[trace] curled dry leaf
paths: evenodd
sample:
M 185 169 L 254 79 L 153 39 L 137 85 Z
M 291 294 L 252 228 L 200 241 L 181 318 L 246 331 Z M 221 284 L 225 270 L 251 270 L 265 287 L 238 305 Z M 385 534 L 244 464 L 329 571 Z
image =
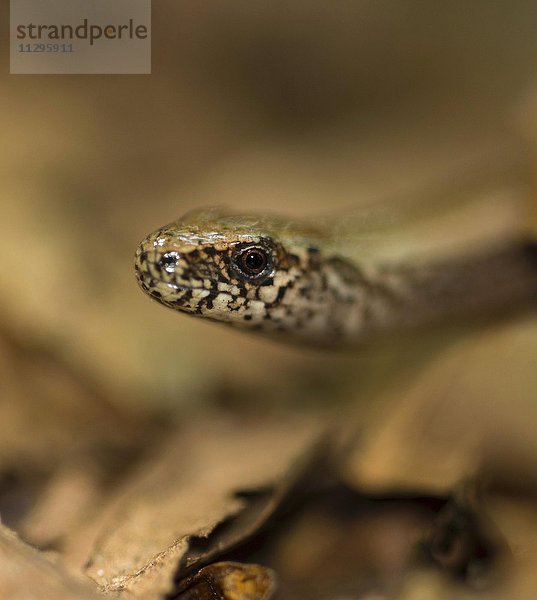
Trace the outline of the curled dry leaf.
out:
M 525 315 L 511 322 L 498 324 L 472 336 L 457 341 L 440 353 L 408 383 L 388 392 L 380 399 L 376 422 L 363 435 L 347 463 L 347 479 L 351 486 L 372 491 L 430 489 L 442 494 L 450 493 L 461 481 L 484 475 L 490 480 L 535 493 L 537 489 L 536 467 L 537 443 L 534 431 L 537 409 L 534 399 L 537 382 L 535 359 L 537 348 L 537 319 Z
M 498 587 L 498 579 L 506 578 L 510 589 L 497 597 L 533 598 L 535 594 L 535 565 L 537 561 L 537 547 L 535 543 L 535 509 L 524 511 L 523 502 L 535 505 L 537 441 L 535 434 L 537 372 L 535 368 L 537 322 L 534 316 L 524 315 L 511 322 L 500 324 L 453 344 L 423 367 L 408 384 L 399 386 L 380 399 L 376 422 L 364 435 L 346 463 L 345 476 L 351 487 L 375 493 L 394 490 L 410 493 L 423 490 L 450 497 L 463 481 L 474 481 L 483 489 L 478 503 L 470 506 L 450 501 L 435 520 L 426 544 L 429 554 L 442 569 L 480 586 L 489 582 Z
M 18 538 L 16 534 L 0 524 L 0 598 L 13 600 L 97 600 L 103 597 L 92 587 L 90 582 L 74 576 L 60 566 L 53 563 L 42 553 L 28 545 Z
M 153 441 L 161 439 L 163 428 L 150 420 L 118 410 L 113 395 L 107 394 L 98 381 L 91 378 L 83 367 L 70 364 L 55 347 L 33 342 L 22 332 L 7 324 L 4 316 L 0 316 L 0 512 L 4 523 L 20 532 L 24 539 L 40 547 L 63 549 L 65 542 L 97 509 L 110 488 L 114 488 L 150 447 Z
M 319 458 L 325 453 L 323 426 L 305 416 L 287 417 L 278 421 L 268 419 L 248 421 L 244 419 L 212 418 L 190 424 L 170 441 L 162 453 L 132 478 L 131 484 L 116 501 L 88 562 L 87 573 L 108 592 L 123 592 L 149 600 L 158 600 L 175 591 L 177 582 L 248 539 L 262 528 L 287 499 L 306 493 L 310 482 L 315 486 L 322 475 Z
M 276 586 L 276 577 L 272 570 L 258 564 L 244 564 L 232 562 L 221 562 L 212 564 L 199 570 L 196 574 L 180 582 L 177 595 L 173 597 L 179 600 L 269 600 L 272 596 Z

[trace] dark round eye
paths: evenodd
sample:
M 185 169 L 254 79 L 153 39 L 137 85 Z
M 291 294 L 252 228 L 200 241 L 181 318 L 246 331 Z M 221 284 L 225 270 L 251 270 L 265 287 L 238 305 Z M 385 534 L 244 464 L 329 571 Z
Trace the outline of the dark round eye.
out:
M 159 261 L 158 264 L 161 268 L 171 273 L 175 268 L 177 264 L 178 258 L 178 253 L 173 251 L 165 254 L 162 257 Z
M 249 279 L 258 279 L 269 274 L 272 269 L 272 254 L 267 248 L 260 246 L 247 246 L 237 251 L 233 257 L 233 263 L 238 276 Z

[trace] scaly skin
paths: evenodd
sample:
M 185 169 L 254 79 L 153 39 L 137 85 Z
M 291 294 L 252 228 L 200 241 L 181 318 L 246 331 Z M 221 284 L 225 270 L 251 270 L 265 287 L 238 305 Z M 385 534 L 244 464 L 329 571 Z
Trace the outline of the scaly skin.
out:
M 537 297 L 537 252 L 535 243 L 519 240 L 491 243 L 441 259 L 402 262 L 398 261 L 360 264 L 330 250 L 325 236 L 278 219 L 227 215 L 211 210 L 191 214 L 152 233 L 138 247 L 135 259 L 136 274 L 141 289 L 158 302 L 175 310 L 242 328 L 282 337 L 289 340 L 317 345 L 344 346 L 360 344 L 382 335 L 437 321 L 470 315 L 503 311 L 533 302 Z

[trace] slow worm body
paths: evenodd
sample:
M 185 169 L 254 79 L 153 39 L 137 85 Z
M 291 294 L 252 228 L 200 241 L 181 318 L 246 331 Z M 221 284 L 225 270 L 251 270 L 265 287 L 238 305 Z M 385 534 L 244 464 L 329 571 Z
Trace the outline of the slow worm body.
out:
M 332 233 L 317 233 L 310 228 L 280 219 L 226 214 L 213 209 L 190 214 L 150 234 L 138 247 L 135 258 L 137 280 L 143 291 L 160 303 L 175 310 L 238 327 L 278 336 L 288 340 L 326 346 L 351 346 L 365 343 L 380 336 L 432 323 L 488 313 L 496 313 L 531 304 L 537 299 L 537 244 L 526 235 L 490 236 L 452 245 L 444 254 L 422 250 L 408 256 L 396 250 L 389 255 L 360 255 L 360 248 L 367 247 L 367 237 L 359 244 L 348 241 L 354 252 L 345 252 L 329 243 Z

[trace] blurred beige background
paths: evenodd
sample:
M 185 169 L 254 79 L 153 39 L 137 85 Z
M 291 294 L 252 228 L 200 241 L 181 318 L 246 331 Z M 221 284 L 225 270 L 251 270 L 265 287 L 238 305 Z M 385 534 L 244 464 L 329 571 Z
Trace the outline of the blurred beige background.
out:
M 153 3 L 153 73 L 149 76 L 10 76 L 6 38 L 2 43 L 0 193 L 2 216 L 0 235 L 0 328 L 31 344 L 47 345 L 122 402 L 138 407 L 157 402 L 170 406 L 199 406 L 229 382 L 246 390 L 272 387 L 276 398 L 293 395 L 293 378 L 297 372 L 338 373 L 356 361 L 287 348 L 180 316 L 149 302 L 135 286 L 131 261 L 136 244 L 150 231 L 196 206 L 224 204 L 243 210 L 301 215 L 327 214 L 422 183 L 482 156 L 515 148 L 533 151 L 537 122 L 532 97 L 537 75 L 537 5 L 528 1 L 423 2 L 369 1 L 206 2 L 165 0 Z M 6 2 L 1 7 L 3 23 L 9 22 Z

